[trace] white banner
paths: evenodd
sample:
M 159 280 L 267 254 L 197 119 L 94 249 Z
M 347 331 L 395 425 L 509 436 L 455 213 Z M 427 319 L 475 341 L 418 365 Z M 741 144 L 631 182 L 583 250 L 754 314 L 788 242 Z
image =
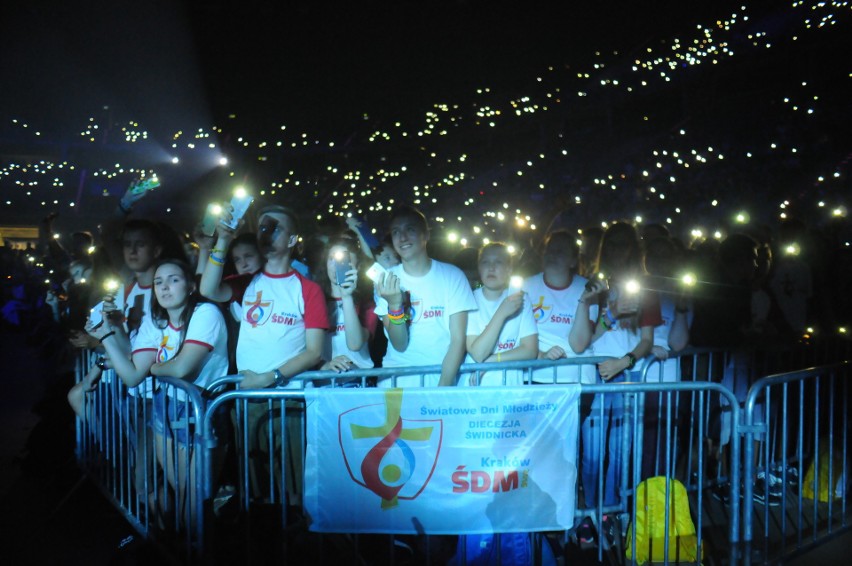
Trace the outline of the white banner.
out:
M 578 446 L 578 385 L 456 388 L 364 389 L 317 389 L 307 391 L 307 453 L 305 465 L 305 505 L 313 531 L 358 533 L 461 534 L 563 530 L 573 526 Z

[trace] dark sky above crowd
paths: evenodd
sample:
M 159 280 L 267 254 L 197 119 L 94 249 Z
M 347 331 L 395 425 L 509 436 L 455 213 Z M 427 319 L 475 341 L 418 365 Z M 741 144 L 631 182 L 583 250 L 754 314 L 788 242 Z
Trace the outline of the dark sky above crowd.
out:
M 638 1 L 556 2 L 488 0 L 457 0 L 434 2 L 376 0 L 344 2 L 316 0 L 161 0 L 140 2 L 127 0 L 51 1 L 4 3 L 0 41 L 0 72 L 4 85 L 0 99 L 5 110 L 60 127 L 105 104 L 122 108 L 154 129 L 158 126 L 174 131 L 174 124 L 216 122 L 233 113 L 247 115 L 261 127 L 284 122 L 321 131 L 336 129 L 366 113 L 379 111 L 403 116 L 439 100 L 451 99 L 484 84 L 503 89 L 528 79 L 545 66 L 569 64 L 600 48 L 627 49 L 720 10 L 719 2 Z

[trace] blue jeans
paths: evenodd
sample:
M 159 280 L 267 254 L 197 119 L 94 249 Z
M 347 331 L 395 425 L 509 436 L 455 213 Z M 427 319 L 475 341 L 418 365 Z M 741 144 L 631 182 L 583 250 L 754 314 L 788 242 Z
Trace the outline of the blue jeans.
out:
M 597 507 L 597 502 L 601 461 L 604 461 L 603 494 L 603 506 L 618 504 L 618 490 L 621 484 L 623 459 L 630 458 L 631 424 L 625 410 L 624 395 L 619 393 L 596 394 L 591 407 L 591 413 L 584 419 L 581 427 L 582 431 L 583 451 L 581 459 L 581 474 L 584 490 L 586 507 Z M 608 382 L 619 383 L 633 380 L 627 371 Z M 626 434 L 628 439 L 628 448 L 626 454 L 622 448 L 623 439 Z

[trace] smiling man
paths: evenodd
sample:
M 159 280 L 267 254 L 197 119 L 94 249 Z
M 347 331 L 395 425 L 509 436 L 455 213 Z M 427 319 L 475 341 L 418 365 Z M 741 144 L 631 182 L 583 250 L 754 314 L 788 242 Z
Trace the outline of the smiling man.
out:
M 458 371 L 466 353 L 467 312 L 477 308 L 465 274 L 457 267 L 429 258 L 427 250 L 429 231 L 425 216 L 414 207 L 404 206 L 395 209 L 390 221 L 389 229 L 393 245 L 402 263 L 390 269 L 382 280 L 377 282 L 376 289 L 378 296 L 376 314 L 381 317 L 389 342 L 383 362 L 383 367 L 396 367 L 441 364 L 441 375 L 428 375 L 423 378 L 423 386 L 454 386 L 458 379 Z M 399 387 L 421 386 L 421 376 L 404 376 L 398 378 L 395 385 Z M 393 387 L 392 379 L 379 380 L 379 387 Z

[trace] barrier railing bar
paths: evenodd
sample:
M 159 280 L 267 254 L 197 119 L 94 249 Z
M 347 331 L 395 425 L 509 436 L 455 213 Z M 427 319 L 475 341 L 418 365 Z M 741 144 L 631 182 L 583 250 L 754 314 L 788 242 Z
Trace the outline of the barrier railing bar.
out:
M 842 494 L 843 494 L 841 502 L 842 510 L 841 515 L 842 519 L 841 526 L 847 526 L 847 501 L 850 473 L 848 455 L 848 430 L 849 426 L 848 415 L 848 380 L 843 380 L 843 425 L 842 429 L 843 441 L 843 455 L 842 459 L 844 472 L 843 474 L 844 488 Z
M 818 471 L 820 470 L 820 444 L 819 440 L 820 420 L 820 382 L 821 378 L 818 374 L 815 379 L 815 416 L 814 439 L 815 443 L 814 452 L 814 465 L 813 506 L 812 522 L 813 526 L 812 537 L 812 542 L 816 542 L 818 538 L 818 522 L 819 518 L 818 513 L 819 488 L 820 480 Z
M 829 405 L 828 432 L 828 484 L 827 495 L 828 526 L 827 528 L 829 536 L 832 532 L 833 522 L 833 502 L 835 494 L 835 486 L 833 474 L 834 470 L 834 423 L 835 419 L 833 418 L 834 412 L 835 372 L 831 371 L 828 376 Z

